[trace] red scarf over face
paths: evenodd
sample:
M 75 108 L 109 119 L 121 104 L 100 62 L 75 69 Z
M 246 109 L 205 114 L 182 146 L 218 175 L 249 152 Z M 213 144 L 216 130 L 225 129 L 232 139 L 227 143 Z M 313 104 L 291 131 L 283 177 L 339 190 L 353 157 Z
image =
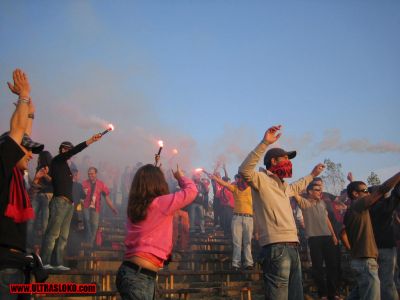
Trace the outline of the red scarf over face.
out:
M 34 218 L 34 212 L 28 195 L 25 186 L 23 176 L 21 171 L 14 167 L 11 181 L 10 185 L 9 202 L 5 211 L 5 216 L 9 217 L 16 223 L 22 223 Z
M 241 177 L 238 177 L 237 180 L 236 185 L 237 183 L 238 189 L 241 191 L 245 191 L 243 190 L 247 189 L 248 185 L 245 180 Z
M 276 165 L 270 167 L 269 171 L 273 173 L 279 177 L 280 179 L 287 178 L 291 178 L 292 176 L 292 164 L 290 160 L 279 161 Z

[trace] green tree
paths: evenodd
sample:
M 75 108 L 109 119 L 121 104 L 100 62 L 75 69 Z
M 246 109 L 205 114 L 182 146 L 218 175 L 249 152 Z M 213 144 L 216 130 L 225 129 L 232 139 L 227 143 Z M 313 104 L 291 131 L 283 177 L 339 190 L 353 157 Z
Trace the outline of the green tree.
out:
M 345 185 L 345 177 L 342 171 L 342 167 L 341 163 L 336 163 L 331 160 L 327 158 L 323 161 L 326 166 L 326 170 L 321 177 L 323 180 L 325 184 L 325 191 L 330 193 L 334 195 L 339 195 L 342 190 L 344 189 Z
M 370 172 L 372 173 L 368 176 L 367 181 L 368 185 L 371 186 L 380 185 L 381 183 L 381 181 L 377 174 L 373 172 Z

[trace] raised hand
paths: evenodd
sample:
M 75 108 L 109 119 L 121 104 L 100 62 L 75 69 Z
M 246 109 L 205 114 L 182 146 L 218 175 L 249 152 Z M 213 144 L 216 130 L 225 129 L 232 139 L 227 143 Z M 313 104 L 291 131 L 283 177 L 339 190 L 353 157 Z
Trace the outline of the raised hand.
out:
M 171 170 L 174 177 L 178 182 L 184 175 L 184 174 L 181 169 L 180 169 L 178 165 L 177 166 L 176 171 L 172 170 Z
M 311 173 L 312 176 L 315 177 L 319 176 L 324 170 L 325 169 L 325 165 L 321 163 L 320 163 L 316 165 L 313 169 Z
M 347 176 L 347 180 L 350 182 L 354 181 L 353 180 L 353 176 L 352 172 L 348 172 Z
M 273 126 L 268 129 L 265 133 L 263 139 L 264 142 L 268 144 L 272 144 L 274 143 L 280 138 L 281 134 L 279 131 L 280 131 L 282 126 L 280 125 L 276 125 L 278 126 Z
M 13 93 L 23 98 L 29 98 L 30 92 L 30 86 L 29 81 L 27 76 L 22 70 L 18 69 L 16 69 L 13 73 L 13 84 L 9 82 L 7 82 L 8 86 L 12 93 Z

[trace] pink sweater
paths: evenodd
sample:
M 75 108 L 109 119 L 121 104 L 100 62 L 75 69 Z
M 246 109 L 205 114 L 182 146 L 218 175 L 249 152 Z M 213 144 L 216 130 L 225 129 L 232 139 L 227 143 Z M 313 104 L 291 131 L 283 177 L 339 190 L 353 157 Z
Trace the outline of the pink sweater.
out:
M 175 212 L 191 203 L 195 198 L 197 194 L 197 189 L 193 181 L 184 177 L 179 182 L 181 190 L 175 193 L 162 196 L 155 198 L 147 209 L 147 215 L 146 219 L 137 223 L 132 223 L 128 218 L 127 225 L 127 235 L 125 239 L 125 243 L 126 249 L 125 258 L 131 258 L 135 253 L 144 252 L 152 254 L 164 260 L 166 260 L 172 249 L 172 232 L 173 216 Z

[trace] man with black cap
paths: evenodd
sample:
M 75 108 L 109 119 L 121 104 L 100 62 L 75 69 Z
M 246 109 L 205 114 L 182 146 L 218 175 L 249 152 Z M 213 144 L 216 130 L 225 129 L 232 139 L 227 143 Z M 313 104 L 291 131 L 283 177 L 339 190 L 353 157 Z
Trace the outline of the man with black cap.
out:
M 264 157 L 264 163 L 267 170 L 256 172 L 255 167 L 268 146 L 276 142 L 280 137 L 281 125 L 271 127 L 266 131 L 262 141 L 247 157 L 239 168 L 239 172 L 251 186 L 253 191 L 253 205 L 259 230 L 259 241 L 262 248 L 261 254 L 265 287 L 265 299 L 272 299 L 276 300 L 285 299 L 303 299 L 303 294 L 301 270 L 301 264 L 298 251 L 299 243 L 295 221 L 293 216 L 289 197 L 299 193 L 304 190 L 311 181 L 323 171 L 324 165 L 319 163 L 312 171 L 310 175 L 306 176 L 291 184 L 287 184 L 283 179 L 292 177 L 292 165 L 290 161 L 297 155 L 295 151 L 287 152 L 280 148 L 273 148 L 267 151 Z
M 28 168 L 28 164 L 32 157 L 32 153 L 39 153 L 45 146 L 31 140 L 27 133 L 31 132 L 32 121 L 34 117 L 34 106 L 30 98 L 30 87 L 28 79 L 25 73 L 18 69 L 13 72 L 14 84 L 8 83 L 10 90 L 14 93 L 19 96 L 18 100 L 15 104 L 16 108 L 11 118 L 10 125 L 10 131 L 0 136 L 0 299 L 17 299 L 17 295 L 9 295 L 9 283 L 24 283 L 27 278 L 25 278 L 25 273 L 30 260 L 26 255 L 27 221 L 34 218 L 34 213 L 24 184 L 23 173 Z M 40 172 L 35 176 L 41 176 Z
M 96 134 L 86 141 L 74 146 L 70 141 L 63 141 L 59 147 L 59 154 L 53 158 L 50 169 L 51 173 L 53 188 L 53 198 L 50 203 L 49 207 L 50 213 L 48 225 L 43 240 L 43 244 L 41 254 L 45 269 L 54 269 L 64 271 L 71 269 L 64 266 L 63 261 L 64 250 L 67 243 L 71 221 L 73 214 L 74 207 L 72 195 L 73 177 L 68 162 L 70 158 L 101 138 L 101 134 Z M 51 259 L 53 250 L 55 250 L 55 266 L 51 266 Z

